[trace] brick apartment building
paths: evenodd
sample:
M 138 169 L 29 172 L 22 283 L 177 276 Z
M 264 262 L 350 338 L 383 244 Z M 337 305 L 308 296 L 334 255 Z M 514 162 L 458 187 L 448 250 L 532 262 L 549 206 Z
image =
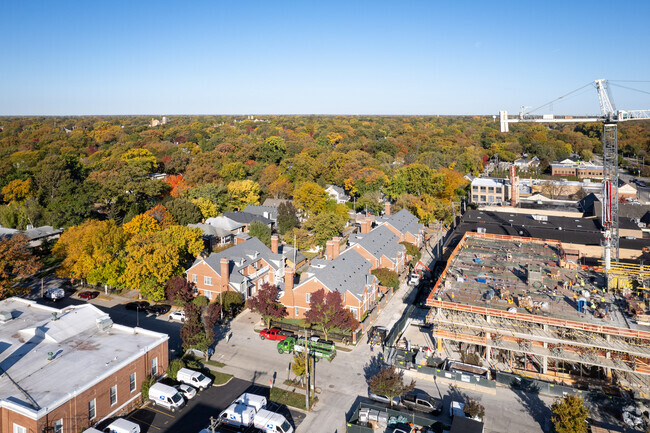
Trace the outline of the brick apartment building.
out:
M 255 237 L 251 237 L 236 245 L 218 253 L 213 253 L 205 258 L 198 257 L 186 273 L 188 281 L 194 283 L 199 295 L 205 295 L 209 300 L 214 300 L 218 294 L 229 290 L 241 293 L 245 299 L 256 294 L 262 284 L 267 283 L 276 285 L 282 282 L 284 275 L 285 259 L 282 254 L 278 254 L 278 236 L 272 236 L 272 250 Z M 240 237 L 236 241 L 244 239 Z
M 112 323 L 109 316 L 92 305 L 87 304 L 57 309 L 19 298 L 10 298 L 0 302 L 0 369 L 0 431 L 14 433 L 40 433 L 44 431 L 59 433 L 76 433 L 109 417 L 118 416 L 133 409 L 140 398 L 141 384 L 147 375 L 160 376 L 168 369 L 168 336 L 139 328 L 131 328 Z
M 574 176 L 580 178 L 587 178 L 592 177 L 599 178 L 603 178 L 603 166 L 599 166 L 592 164 L 582 162 L 578 163 L 566 161 L 563 161 L 559 163 L 550 163 L 552 176 Z

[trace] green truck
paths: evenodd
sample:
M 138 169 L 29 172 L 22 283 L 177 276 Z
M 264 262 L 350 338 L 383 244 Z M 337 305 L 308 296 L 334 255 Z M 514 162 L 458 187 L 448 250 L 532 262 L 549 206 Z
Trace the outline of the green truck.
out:
M 323 358 L 331 361 L 336 355 L 336 346 L 331 342 L 314 338 L 306 340 L 302 337 L 289 337 L 277 343 L 277 349 L 280 354 L 287 352 L 304 353 L 305 347 L 309 347 L 309 352 L 314 355 L 318 359 Z

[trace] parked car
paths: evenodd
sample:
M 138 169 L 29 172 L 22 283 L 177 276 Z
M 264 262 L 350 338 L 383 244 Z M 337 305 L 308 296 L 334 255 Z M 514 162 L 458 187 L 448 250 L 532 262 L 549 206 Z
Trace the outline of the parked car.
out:
M 151 314 L 156 315 L 162 315 L 167 313 L 171 310 L 171 306 L 166 304 L 154 304 L 146 308 L 146 311 Z
M 370 391 L 368 391 L 368 396 L 371 400 L 389 405 L 391 404 L 391 400 L 392 399 L 387 396 L 378 394 L 375 394 Z M 392 398 L 393 402 L 394 407 L 395 406 L 400 404 L 400 400 L 399 397 L 394 397 Z
M 636 182 L 637 186 L 642 187 L 647 187 L 647 186 L 646 182 L 645 182 L 641 180 L 637 180 Z
M 136 301 L 134 302 L 126 303 L 125 308 L 128 310 L 141 311 L 145 310 L 149 307 L 149 303 L 145 301 Z
M 185 314 L 184 310 L 178 310 L 173 312 L 172 312 L 169 317 L 171 320 L 175 320 L 183 322 L 185 321 Z
M 182 368 L 178 370 L 176 380 L 179 382 L 192 385 L 200 391 L 206 389 L 212 385 L 212 380 L 204 375 L 203 373 L 186 368 Z
M 193 398 L 197 394 L 196 389 L 189 385 L 185 384 L 180 384 L 174 386 L 183 397 L 187 400 L 189 400 Z
M 294 334 L 288 331 L 284 331 L 278 328 L 272 328 L 268 329 L 263 329 L 260 333 L 260 337 L 262 340 L 267 339 L 280 341 L 285 339 L 290 336 L 293 336 Z
M 408 284 L 408 285 L 413 286 L 415 286 L 419 284 L 420 280 L 420 276 L 416 273 L 412 273 L 409 275 Z
M 78 297 L 82 299 L 86 299 L 89 300 L 94 299 L 99 296 L 99 292 L 95 291 L 85 291 L 78 294 Z
M 43 297 L 46 299 L 53 301 L 57 301 L 64 298 L 65 297 L 65 293 L 64 289 L 60 288 L 50 288 L 44 293 Z
M 414 410 L 429 413 L 436 415 L 440 415 L 443 409 L 443 405 L 441 401 L 435 400 L 434 398 L 423 392 L 413 392 L 405 394 L 402 400 L 402 404 L 408 408 Z

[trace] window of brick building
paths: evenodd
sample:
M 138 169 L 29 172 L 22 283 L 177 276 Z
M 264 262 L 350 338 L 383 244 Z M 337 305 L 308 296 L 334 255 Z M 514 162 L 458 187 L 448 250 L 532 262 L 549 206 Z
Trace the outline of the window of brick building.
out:
M 130 392 L 134 392 L 136 389 L 136 373 L 132 373 L 129 377 L 129 384 Z
M 89 420 L 93 420 L 96 416 L 96 403 L 95 399 L 93 399 L 89 401 L 88 406 L 88 418 Z
M 210 286 L 212 286 L 212 278 L 207 276 L 204 276 L 204 284 Z
M 116 404 L 117 404 L 117 385 L 115 385 L 110 388 L 110 405 L 113 406 Z
M 158 372 L 158 364 L 157 357 L 156 357 L 152 359 L 152 369 L 151 367 L 152 374 L 153 376 L 157 376 Z

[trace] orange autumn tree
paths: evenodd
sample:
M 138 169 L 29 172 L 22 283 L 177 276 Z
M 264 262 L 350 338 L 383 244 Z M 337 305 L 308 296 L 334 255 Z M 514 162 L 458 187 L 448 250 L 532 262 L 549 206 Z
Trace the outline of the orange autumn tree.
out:
M 145 212 L 144 215 L 147 215 L 151 217 L 157 222 L 160 227 L 160 229 L 164 230 L 177 223 L 176 221 L 169 211 L 162 205 L 157 205 Z
M 181 173 L 176 175 L 170 175 L 166 176 L 164 180 L 171 188 L 170 195 L 175 198 L 183 196 L 183 194 L 196 185 L 187 182 Z

